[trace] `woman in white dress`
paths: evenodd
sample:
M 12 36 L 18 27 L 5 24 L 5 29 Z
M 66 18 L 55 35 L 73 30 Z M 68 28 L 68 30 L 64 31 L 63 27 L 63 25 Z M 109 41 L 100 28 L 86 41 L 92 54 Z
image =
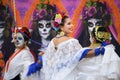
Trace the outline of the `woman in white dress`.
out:
M 72 29 L 73 25 L 70 18 L 67 16 L 63 16 L 60 14 L 56 14 L 55 18 L 54 22 L 55 20 L 54 24 L 56 27 L 60 26 L 60 30 L 56 36 L 56 37 L 52 39 L 47 48 L 47 50 L 46 50 L 44 55 L 43 56 L 43 68 L 41 70 L 41 80 L 77 80 L 77 76 L 80 71 L 79 69 L 78 71 L 79 67 L 79 60 L 81 55 L 78 55 L 77 59 L 76 57 L 76 53 L 83 48 L 81 46 L 78 41 L 78 40 L 71 37 L 68 37 L 68 34 L 72 32 Z M 94 51 L 94 50 L 92 50 L 91 52 L 93 55 Z
M 32 74 L 30 77 L 27 77 L 27 73 L 29 65 L 35 62 L 35 59 L 33 54 L 31 53 L 29 48 L 27 47 L 29 39 L 30 39 L 30 34 L 27 28 L 25 27 L 23 27 L 19 29 L 16 29 L 13 37 L 14 45 L 15 43 L 16 48 L 14 52 L 9 59 L 6 64 L 5 69 L 4 76 L 4 80 L 18 80 L 18 79 L 15 78 L 16 76 L 20 74 L 20 78 L 19 80 L 36 80 L 36 78 L 33 78 Z
M 98 80 L 99 77 L 99 80 L 109 80 L 107 79 L 102 79 L 102 77 L 100 77 L 105 75 L 98 74 L 97 78 L 86 78 L 89 76 L 84 76 L 87 74 L 90 76 L 93 74 L 97 75 L 97 73 L 100 73 L 99 68 L 100 69 L 102 69 L 101 72 L 103 69 L 105 67 L 97 68 L 99 67 L 99 63 L 103 61 L 101 61 L 101 56 L 105 53 L 104 51 L 105 49 L 101 47 L 100 46 L 99 48 L 97 43 L 97 49 L 96 46 L 92 46 L 94 47 L 89 50 L 87 55 L 84 51 L 88 48 L 82 48 L 78 41 L 76 39 L 66 36 L 73 31 L 72 30 L 73 25 L 69 17 L 65 16 L 64 16 L 61 21 L 60 20 L 56 20 L 55 22 L 56 25 L 56 22 L 57 21 L 59 22 L 60 21 L 60 32 L 56 37 L 52 39 L 52 40 L 49 44 L 45 53 L 43 56 L 43 68 L 41 70 L 41 80 Z M 82 62 L 83 58 L 88 57 L 90 57 L 97 58 L 92 56 L 98 56 L 98 59 L 95 61 L 94 62 L 95 65 L 93 65 L 93 63 L 88 62 L 92 60 L 96 60 L 95 59 L 89 58 L 91 60 L 87 60 Z M 80 75 L 82 71 L 83 73 L 84 74 L 85 71 L 85 75 Z M 88 68 L 86 67 L 87 65 L 88 67 Z M 91 67 L 92 65 L 93 69 Z M 98 71 L 99 71 L 99 72 L 95 72 Z M 60 19 L 60 15 L 59 17 Z M 90 65 L 90 69 L 89 67 Z M 113 71 L 115 71 L 114 69 Z M 87 68 L 84 68 L 85 67 Z
M 75 68 L 77 64 L 78 63 L 74 63 L 74 61 L 72 59 L 76 52 L 82 48 L 77 39 L 71 38 L 73 37 L 68 37 L 68 34 L 72 32 L 72 29 L 73 25 L 70 18 L 67 16 L 63 16 L 60 14 L 56 14 L 54 25 L 57 27 L 60 26 L 60 31 L 56 37 L 52 39 L 47 48 L 44 55 L 43 56 L 43 68 L 41 70 L 41 80 L 75 80 L 75 76 L 77 72 L 78 74 L 77 68 Z
M 115 53 L 115 48 L 112 43 L 111 45 L 109 38 L 110 40 L 110 34 L 106 28 L 104 27 L 98 27 L 96 26 L 92 32 L 92 42 L 90 46 L 88 47 L 86 47 L 82 49 L 78 52 L 74 58 L 74 59 L 78 59 L 77 58 L 80 60 L 79 66 L 77 67 L 79 72 L 77 76 L 79 77 L 77 77 L 78 79 L 76 80 L 120 80 L 120 59 L 116 52 Z M 95 50 L 95 56 L 97 57 L 93 57 L 94 55 L 92 54 L 90 54 L 90 50 L 96 48 Z M 84 55 L 84 57 L 80 59 L 79 58 L 80 55 L 81 57 L 81 53 L 83 57 Z M 99 50 L 103 51 L 103 53 L 99 53 Z M 100 47 L 100 46 L 102 47 L 97 49 L 96 47 Z M 85 56 L 90 58 L 84 58 Z M 98 55 L 101 54 L 103 55 Z M 89 55 L 88 53 L 89 51 Z M 96 54 L 97 52 L 97 56 Z M 91 59 L 90 57 L 91 55 Z

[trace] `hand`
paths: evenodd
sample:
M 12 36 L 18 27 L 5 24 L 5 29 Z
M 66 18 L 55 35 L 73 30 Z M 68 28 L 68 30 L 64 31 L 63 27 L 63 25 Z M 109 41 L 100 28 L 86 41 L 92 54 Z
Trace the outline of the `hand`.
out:
M 100 48 L 96 48 L 95 51 L 95 56 L 98 56 L 100 53 Z
M 40 64 L 36 62 L 32 64 L 29 66 L 29 68 L 27 74 L 27 76 L 31 76 L 29 75 L 36 73 L 38 70 L 39 72 L 42 67 L 42 64 Z
M 41 64 L 43 61 L 42 56 L 39 56 L 38 59 L 38 60 Z
M 36 63 L 36 71 L 40 71 L 40 70 L 42 67 L 43 66 L 42 63 Z
M 27 73 L 27 76 L 29 76 L 34 73 L 36 72 L 36 63 L 34 63 L 30 65 Z
M 42 56 L 39 56 L 38 58 L 38 62 L 36 62 L 30 65 L 29 68 L 27 75 L 27 76 L 31 76 L 30 75 L 37 72 L 37 71 L 41 71 L 39 70 L 41 69 L 43 65 L 42 64 L 43 60 L 42 62 Z
M 79 60 L 79 61 L 86 57 L 86 56 L 91 49 L 86 49 L 82 54 Z
M 95 56 L 98 56 L 99 54 L 104 55 L 105 49 L 104 47 L 99 47 L 101 48 L 96 48 L 95 51 Z
M 105 49 L 104 47 L 101 47 L 100 50 L 101 51 L 101 55 L 104 55 Z

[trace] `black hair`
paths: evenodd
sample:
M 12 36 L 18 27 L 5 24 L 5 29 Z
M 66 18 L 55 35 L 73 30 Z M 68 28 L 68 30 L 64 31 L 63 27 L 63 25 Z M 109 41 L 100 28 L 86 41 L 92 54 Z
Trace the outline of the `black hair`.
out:
M 60 27 L 64 26 L 65 23 L 67 18 L 70 18 L 68 16 L 64 16 L 62 19 L 60 24 L 58 24 L 59 26 Z M 61 31 L 61 30 L 59 27 L 59 31 L 58 29 L 57 33 L 58 35 Z
M 23 27 L 22 26 L 22 30 L 24 30 L 24 32 L 20 31 L 20 32 L 23 36 L 25 40 L 25 41 L 29 41 L 29 40 L 31 37 L 30 33 L 28 29 L 29 28 Z
M 65 23 L 67 18 L 70 18 L 68 16 L 64 16 L 61 21 L 60 26 L 64 26 Z

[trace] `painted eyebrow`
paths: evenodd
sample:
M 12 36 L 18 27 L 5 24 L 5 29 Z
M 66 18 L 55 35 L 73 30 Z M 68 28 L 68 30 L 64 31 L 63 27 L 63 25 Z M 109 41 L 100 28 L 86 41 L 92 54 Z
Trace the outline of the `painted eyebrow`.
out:
M 73 24 L 70 22 L 66 23 L 69 24 Z

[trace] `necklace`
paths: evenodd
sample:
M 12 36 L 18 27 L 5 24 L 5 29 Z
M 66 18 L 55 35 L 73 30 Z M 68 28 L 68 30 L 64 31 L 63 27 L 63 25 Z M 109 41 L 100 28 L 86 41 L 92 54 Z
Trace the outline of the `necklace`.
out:
M 61 32 L 55 37 L 57 38 L 64 37 L 62 36 L 66 36 L 68 35 L 64 33 L 66 32 L 61 31 L 63 32 Z

